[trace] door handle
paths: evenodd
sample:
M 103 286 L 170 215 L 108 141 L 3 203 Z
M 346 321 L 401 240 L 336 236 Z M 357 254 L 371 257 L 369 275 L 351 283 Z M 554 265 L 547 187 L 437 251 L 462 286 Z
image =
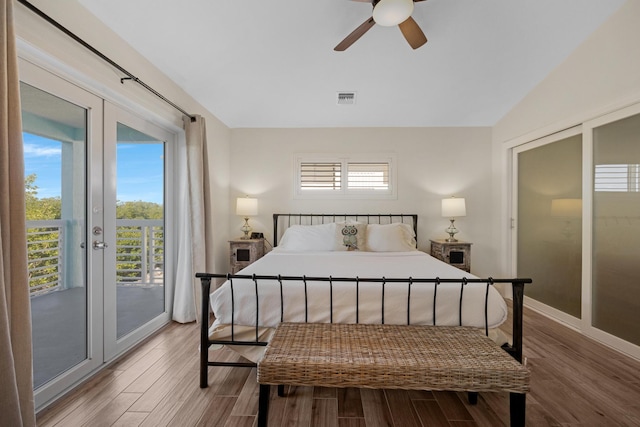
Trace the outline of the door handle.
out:
M 95 240 L 93 242 L 93 248 L 94 250 L 103 249 L 107 248 L 109 246 L 104 242 L 102 242 Z

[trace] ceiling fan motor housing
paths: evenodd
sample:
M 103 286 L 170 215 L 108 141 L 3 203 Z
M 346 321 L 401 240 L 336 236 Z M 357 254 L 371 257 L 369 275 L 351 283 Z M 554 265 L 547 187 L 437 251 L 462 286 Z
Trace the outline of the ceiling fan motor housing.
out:
M 414 0 L 373 0 L 374 9 L 373 12 L 373 17 L 377 24 L 384 26 L 394 26 L 403 22 L 411 16 L 413 12 L 414 4 Z

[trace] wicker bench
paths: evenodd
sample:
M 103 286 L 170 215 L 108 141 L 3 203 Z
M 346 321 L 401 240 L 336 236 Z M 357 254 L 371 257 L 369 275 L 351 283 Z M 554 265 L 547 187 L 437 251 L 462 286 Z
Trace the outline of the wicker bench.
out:
M 529 390 L 529 371 L 479 330 L 467 327 L 400 325 L 285 323 L 280 323 L 269 343 L 263 357 L 258 363 L 258 380 L 260 384 L 258 426 L 267 426 L 270 385 L 279 385 L 278 394 L 282 395 L 283 385 L 372 388 L 376 389 L 441 390 L 474 392 L 501 391 L 510 392 L 511 426 L 524 425 L 526 394 Z

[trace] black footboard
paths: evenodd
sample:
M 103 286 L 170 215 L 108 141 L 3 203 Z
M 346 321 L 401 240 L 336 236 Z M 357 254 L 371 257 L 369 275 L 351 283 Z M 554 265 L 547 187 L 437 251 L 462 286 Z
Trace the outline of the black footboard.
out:
M 528 278 L 504 279 L 473 279 L 463 278 L 459 279 L 379 278 L 341 278 L 327 277 L 240 275 L 197 273 L 196 277 L 201 279 L 202 291 L 202 313 L 200 337 L 200 387 L 204 388 L 208 386 L 208 366 L 228 366 L 255 367 L 256 363 L 244 362 L 226 362 L 208 361 L 208 350 L 211 344 L 255 346 L 266 346 L 268 342 L 259 340 L 259 326 L 257 322 L 258 317 L 256 314 L 255 335 L 254 340 L 236 340 L 234 334 L 234 324 L 231 325 L 231 340 L 209 340 L 211 279 L 217 278 L 230 280 L 237 279 L 250 279 L 255 284 L 256 294 L 258 299 L 258 281 L 263 280 L 277 281 L 281 283 L 285 281 L 297 281 L 302 282 L 306 285 L 307 281 L 333 282 L 353 282 L 357 288 L 360 283 L 381 283 L 383 288 L 382 296 L 382 323 L 384 323 L 384 284 L 389 283 L 400 282 L 409 284 L 407 303 L 409 308 L 411 295 L 411 285 L 415 283 L 433 283 L 435 287 L 433 310 L 433 317 L 435 326 L 435 301 L 439 284 L 452 283 L 460 284 L 460 295 L 459 318 L 462 325 L 462 295 L 467 284 L 474 283 L 486 283 L 487 290 L 484 302 L 485 324 L 485 333 L 488 334 L 488 322 L 487 318 L 488 304 L 488 293 L 489 287 L 497 283 L 511 283 L 513 292 L 513 304 L 512 345 L 505 344 L 503 348 L 517 360 L 522 363 L 523 300 L 524 296 L 524 285 L 533 281 Z M 407 310 L 407 324 L 411 324 L 410 310 Z M 358 323 L 358 309 L 356 301 L 356 323 Z M 332 314 L 334 307 L 329 307 Z

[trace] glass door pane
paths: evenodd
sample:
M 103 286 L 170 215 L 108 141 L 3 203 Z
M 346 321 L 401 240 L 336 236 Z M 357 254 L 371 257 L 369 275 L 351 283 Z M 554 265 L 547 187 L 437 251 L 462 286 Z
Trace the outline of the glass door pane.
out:
M 534 284 L 524 289 L 527 296 L 575 318 L 581 318 L 581 268 L 582 188 L 582 138 L 580 134 L 529 148 L 525 146 L 515 152 L 515 162 L 517 166 L 517 275 L 524 277 L 531 277 Z
M 116 167 L 116 271 L 117 340 L 121 338 L 165 312 L 164 267 L 164 142 L 119 122 L 117 128 Z
M 635 115 L 593 129 L 594 179 L 593 203 L 592 326 L 608 333 L 640 346 L 640 270 L 638 266 L 640 253 L 640 115 Z
M 37 389 L 88 358 L 86 248 L 84 243 L 86 232 L 86 172 L 87 110 L 25 83 L 21 83 L 21 88 L 25 171 L 29 282 L 31 297 L 31 309 L 33 333 L 33 354 L 34 388 Z

